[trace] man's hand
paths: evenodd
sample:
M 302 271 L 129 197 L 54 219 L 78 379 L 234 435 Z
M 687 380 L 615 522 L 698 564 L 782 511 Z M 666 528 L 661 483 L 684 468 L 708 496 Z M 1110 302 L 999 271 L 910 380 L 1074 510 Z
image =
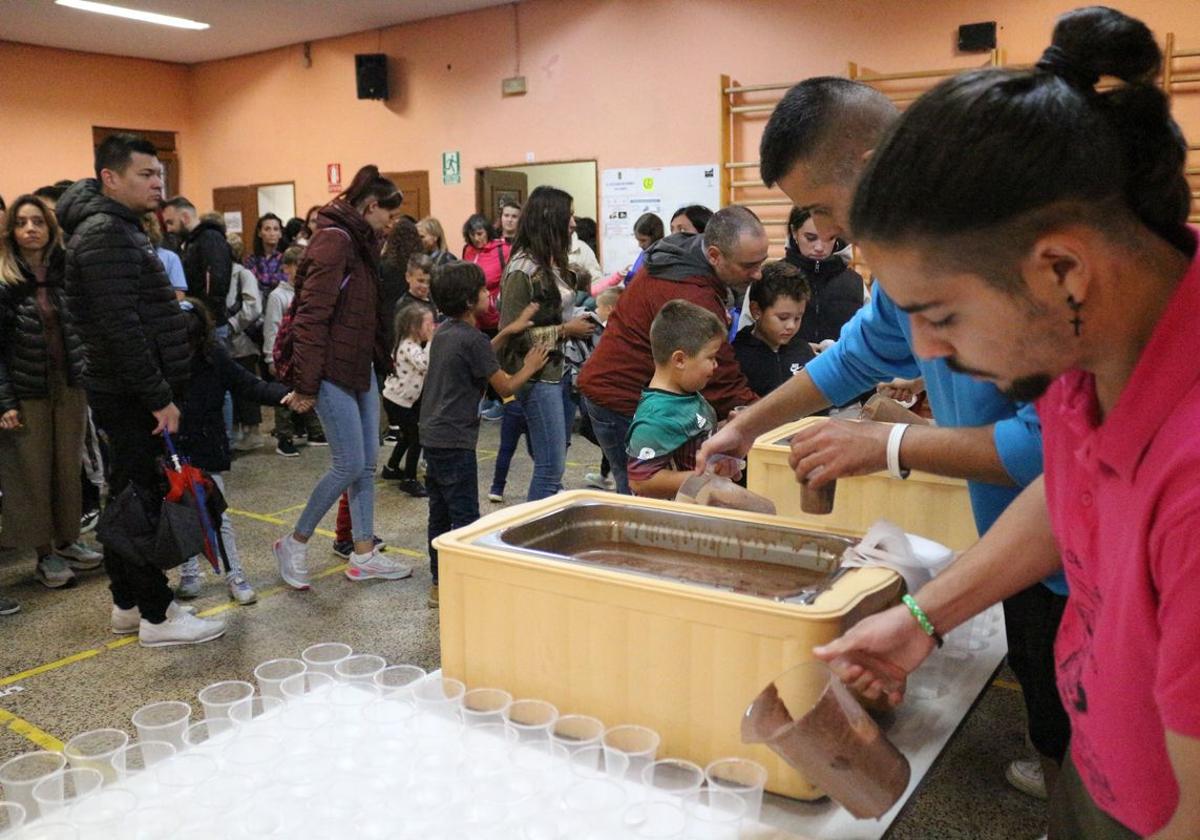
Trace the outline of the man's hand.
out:
M 905 379 L 897 378 L 887 383 L 881 383 L 877 385 L 876 390 L 881 395 L 895 400 L 909 407 L 925 390 L 923 376 L 912 379 Z
M 847 421 L 833 419 L 807 426 L 792 436 L 789 462 L 799 482 L 808 480 L 811 487 L 817 488 L 840 477 L 870 474 L 887 468 L 886 450 L 891 424 L 868 421 Z
M 883 699 L 894 708 L 903 700 L 906 679 L 933 650 L 935 643 L 923 630 L 905 606 L 897 606 L 878 614 L 868 617 L 855 625 L 841 637 L 827 644 L 813 649 L 814 655 L 828 664 L 833 672 L 846 684 L 868 700 Z
M 18 409 L 12 409 L 0 415 L 0 430 L 10 431 L 20 429 L 22 426 Z
M 753 440 L 741 432 L 736 422 L 731 420 L 706 440 L 696 455 L 695 474 L 703 474 L 710 459 L 714 454 L 722 454 L 738 459 L 743 458 L 747 453 L 753 444 Z
M 152 412 L 157 422 L 153 435 L 160 435 L 165 431 L 170 434 L 174 434 L 178 431 L 180 416 L 179 410 L 173 402 L 162 409 Z
M 299 414 L 309 413 L 315 406 L 317 397 L 313 396 L 302 395 L 293 391 L 284 397 L 284 403 L 293 411 Z

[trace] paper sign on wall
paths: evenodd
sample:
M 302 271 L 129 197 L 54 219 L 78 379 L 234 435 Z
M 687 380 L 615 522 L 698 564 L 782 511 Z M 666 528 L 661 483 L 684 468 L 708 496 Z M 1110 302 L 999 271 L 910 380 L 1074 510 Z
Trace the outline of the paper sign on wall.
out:
M 719 191 L 718 168 L 717 164 L 647 168 L 616 168 L 603 170 L 601 181 L 601 233 L 605 272 L 624 271 L 635 261 L 640 251 L 634 236 L 634 224 L 643 213 L 652 212 L 662 219 L 664 230 L 669 229 L 670 215 L 683 206 L 701 204 L 714 210 L 718 209 Z
M 241 211 L 226 211 L 222 214 L 225 227 L 227 233 L 240 234 L 243 232 L 243 220 Z

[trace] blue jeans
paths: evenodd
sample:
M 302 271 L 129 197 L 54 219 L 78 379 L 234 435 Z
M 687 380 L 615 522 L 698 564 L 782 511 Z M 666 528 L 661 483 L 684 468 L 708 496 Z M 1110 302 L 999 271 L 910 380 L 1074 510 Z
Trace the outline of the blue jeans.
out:
M 526 422 L 520 400 L 515 399 L 504 404 L 504 413 L 501 426 L 500 441 L 490 492 L 497 495 L 503 495 L 511 462 L 521 437 L 525 435 L 527 451 L 532 459 L 533 453 Z
M 529 439 L 533 454 L 534 468 L 526 500 L 533 501 L 549 497 L 562 490 L 562 478 L 564 473 L 568 431 L 565 426 L 564 386 L 560 383 L 535 381 L 519 396 L 526 419 Z
M 581 396 L 582 405 L 591 419 L 592 430 L 603 452 L 611 466 L 617 492 L 627 495 L 631 494 L 626 470 L 627 460 L 625 441 L 632 418 L 618 413 L 594 403 L 585 396 Z
M 231 447 L 234 443 L 233 426 L 233 402 L 231 393 L 227 390 L 224 395 L 222 412 L 226 435 Z M 227 324 L 223 326 L 214 327 L 213 333 L 218 343 L 228 351 L 230 347 L 230 328 Z
M 354 392 L 323 379 L 318 391 L 316 408 L 330 448 L 331 466 L 314 488 L 294 530 L 299 534 L 308 538 L 314 533 L 320 521 L 342 494 L 348 490 L 353 540 L 358 541 L 371 541 L 374 531 L 374 475 L 379 444 L 379 393 L 374 387 L 362 392 Z
M 425 449 L 426 471 L 426 486 L 429 504 L 428 535 L 431 573 L 434 585 L 439 584 L 438 554 L 432 543 L 435 538 L 453 529 L 469 525 L 479 518 L 477 455 L 473 449 L 427 448 Z

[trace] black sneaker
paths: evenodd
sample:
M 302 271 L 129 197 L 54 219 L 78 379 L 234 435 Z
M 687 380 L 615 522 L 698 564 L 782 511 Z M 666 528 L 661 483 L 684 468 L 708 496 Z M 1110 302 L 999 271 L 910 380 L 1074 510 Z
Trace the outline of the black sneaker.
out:
M 334 554 L 343 559 L 348 559 L 353 552 L 355 544 L 351 541 L 334 541 L 332 550 Z M 386 544 L 384 540 L 377 536 L 373 536 L 373 546 L 378 549 L 382 550 L 386 548 Z
M 96 526 L 101 513 L 98 508 L 90 510 L 84 512 L 81 517 L 80 530 L 80 534 L 91 532 Z
M 401 481 L 403 478 L 403 474 L 399 468 L 393 468 L 387 465 L 385 465 L 380 472 L 380 478 L 385 480 L 396 481 Z
M 307 439 L 309 444 L 313 446 L 327 446 L 328 444 L 326 437 L 322 434 L 310 434 Z
M 389 426 L 383 440 L 388 443 L 393 443 L 397 442 L 399 433 L 399 427 L 395 426 Z
M 299 456 L 300 454 L 294 443 L 291 439 L 280 438 L 275 449 L 276 453 L 281 456 L 290 458 Z
M 398 488 L 409 495 L 415 498 L 424 498 L 428 496 L 426 489 L 421 483 L 414 479 L 403 479 L 398 484 Z

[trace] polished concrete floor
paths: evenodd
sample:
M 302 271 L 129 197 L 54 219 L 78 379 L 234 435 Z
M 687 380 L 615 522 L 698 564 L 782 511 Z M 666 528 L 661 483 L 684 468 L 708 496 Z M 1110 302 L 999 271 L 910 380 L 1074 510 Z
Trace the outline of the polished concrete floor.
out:
M 358 651 L 380 654 L 391 663 L 411 662 L 432 669 L 439 661 L 437 612 L 426 607 L 429 573 L 425 558 L 426 504 L 381 484 L 377 496 L 377 530 L 391 548 L 417 565 L 414 575 L 405 581 L 353 583 L 345 578 L 326 534 L 314 538 L 311 556 L 323 575 L 306 594 L 281 588 L 270 550 L 271 543 L 293 523 L 313 483 L 328 463 L 328 449 L 304 448 L 300 458 L 283 459 L 267 447 L 238 457 L 226 481 L 240 549 L 250 580 L 260 593 L 259 604 L 247 607 L 232 607 L 222 583 L 210 576 L 196 607 L 207 613 L 224 612 L 230 628 L 223 640 L 191 648 L 144 649 L 129 637 L 117 638 L 108 633 L 109 597 L 103 572 L 84 573 L 72 588 L 49 592 L 33 579 L 34 558 L 9 551 L 0 554 L 0 592 L 21 602 L 21 613 L 0 618 L 0 761 L 39 745 L 52 747 L 85 730 L 109 726 L 133 730 L 128 716 L 140 705 L 158 699 L 194 700 L 198 690 L 213 680 L 249 677 L 256 664 L 270 658 L 298 655 L 305 646 L 321 641 L 343 641 Z M 1008 761 L 1025 755 L 1022 702 L 1010 674 L 1004 673 L 984 694 L 888 835 L 893 838 L 1034 838 L 1043 833 L 1045 805 L 1011 789 L 1002 778 Z M 570 451 L 566 487 L 582 487 L 584 473 L 596 469 L 599 451 L 577 436 Z M 484 423 L 480 443 L 481 509 L 495 509 L 486 499 L 498 438 L 498 425 Z M 516 502 L 524 498 L 531 466 L 523 451 L 514 461 L 507 496 Z M 332 513 L 322 526 L 332 529 Z

